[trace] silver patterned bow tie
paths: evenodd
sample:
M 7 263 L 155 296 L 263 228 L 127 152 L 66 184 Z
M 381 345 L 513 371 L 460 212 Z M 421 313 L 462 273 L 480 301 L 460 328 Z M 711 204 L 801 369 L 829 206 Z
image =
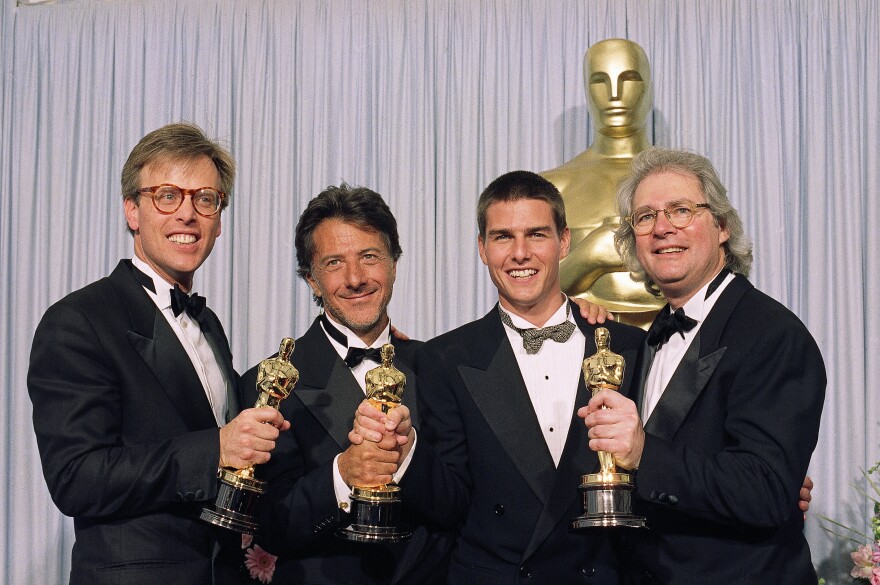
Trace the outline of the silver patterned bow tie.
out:
M 514 325 L 509 314 L 503 310 L 500 304 L 498 306 L 500 317 L 503 323 L 521 335 L 523 339 L 523 346 L 526 350 L 527 354 L 531 355 L 537 353 L 546 339 L 551 339 L 559 343 L 563 343 L 569 339 L 576 327 L 574 323 L 569 320 L 570 312 L 570 305 L 566 304 L 566 320 L 559 324 L 541 328 L 519 328 Z

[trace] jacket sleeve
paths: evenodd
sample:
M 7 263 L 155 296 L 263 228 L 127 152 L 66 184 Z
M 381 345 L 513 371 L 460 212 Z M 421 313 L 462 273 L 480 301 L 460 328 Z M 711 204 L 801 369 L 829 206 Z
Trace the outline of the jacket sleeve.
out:
M 33 407 L 33 422 L 45 477 L 52 499 L 65 515 L 83 517 L 100 517 L 137 515 L 164 508 L 174 503 L 213 499 L 217 489 L 216 473 L 219 460 L 219 430 L 215 428 L 181 434 L 160 440 L 139 442 L 123 440 L 123 431 L 130 423 L 125 420 L 122 399 L 123 375 L 120 364 L 113 360 L 114 351 L 97 332 L 91 318 L 76 307 L 61 301 L 49 309 L 36 330 L 31 353 L 27 384 Z
M 706 441 L 695 440 L 696 434 L 684 440 L 677 436 L 671 440 L 647 434 L 637 481 L 638 496 L 657 505 L 673 508 L 678 512 L 718 522 L 758 527 L 781 526 L 797 509 L 796 501 L 817 440 L 826 382 L 823 360 L 814 341 L 800 322 L 787 326 L 776 321 L 774 327 L 751 326 L 750 334 L 734 337 L 743 341 L 735 345 L 730 344 L 701 397 L 703 411 L 689 413 L 688 417 L 703 416 L 706 420 L 687 422 L 690 426 L 701 425 L 701 435 Z M 709 421 L 708 412 L 717 415 Z

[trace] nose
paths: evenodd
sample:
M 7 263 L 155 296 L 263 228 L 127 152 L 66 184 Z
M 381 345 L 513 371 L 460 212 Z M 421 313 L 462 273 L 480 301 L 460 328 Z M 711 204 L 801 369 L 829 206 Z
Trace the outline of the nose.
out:
M 622 88 L 622 81 L 619 76 L 609 80 L 610 97 L 612 101 L 616 101 L 620 99 L 621 92 Z
M 197 214 L 194 205 L 193 197 L 191 193 L 183 194 L 183 199 L 179 207 L 175 213 L 176 217 L 186 222 L 189 222 L 194 220 Z
M 660 210 L 657 214 L 654 226 L 653 233 L 659 235 L 675 232 L 678 228 L 673 225 L 667 215 L 665 210 Z
M 516 237 L 513 242 L 513 247 L 511 251 L 511 254 L 514 261 L 521 262 L 528 260 L 530 257 L 530 253 L 527 239 L 524 237 Z
M 346 262 L 345 267 L 345 276 L 347 285 L 349 288 L 356 289 L 364 282 L 364 272 L 363 268 L 359 262 L 355 261 L 356 262 Z

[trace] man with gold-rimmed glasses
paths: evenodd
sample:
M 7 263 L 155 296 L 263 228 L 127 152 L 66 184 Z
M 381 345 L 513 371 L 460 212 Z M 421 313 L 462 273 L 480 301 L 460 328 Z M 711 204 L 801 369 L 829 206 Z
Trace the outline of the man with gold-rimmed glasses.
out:
M 52 498 L 64 514 L 74 517 L 76 541 L 72 553 L 71 585 L 186 583 L 237 583 L 240 542 L 229 542 L 228 555 L 217 552 L 230 534 L 198 519 L 202 506 L 213 501 L 218 491 L 217 467 L 243 468 L 268 461 L 280 429 L 290 428 L 275 408 L 239 410 L 231 351 L 220 322 L 201 297 L 191 294 L 194 274 L 209 255 L 221 230 L 221 215 L 233 187 L 235 163 L 229 153 L 192 124 L 170 124 L 148 134 L 135 146 L 122 170 L 123 209 L 135 249 L 132 260 L 122 260 L 109 276 L 72 293 L 48 309 L 35 332 L 27 383 L 34 410 L 34 425 L 44 473 Z
M 620 564 L 630 575 L 628 583 L 678 585 L 697 583 L 815 583 L 817 579 L 803 532 L 804 519 L 798 504 L 799 492 L 817 439 L 826 381 L 823 359 L 812 336 L 794 314 L 747 282 L 753 256 L 740 219 L 709 160 L 691 152 L 653 148 L 638 154 L 632 162 L 632 173 L 618 188 L 618 203 L 623 220 L 615 236 L 616 247 L 636 278 L 667 301 L 649 330 L 631 400 L 620 393 L 601 390 L 578 414 L 586 419 L 592 449 L 610 453 L 619 467 L 635 471 L 634 513 L 645 516 L 649 530 L 629 531 L 621 549 L 631 557 Z

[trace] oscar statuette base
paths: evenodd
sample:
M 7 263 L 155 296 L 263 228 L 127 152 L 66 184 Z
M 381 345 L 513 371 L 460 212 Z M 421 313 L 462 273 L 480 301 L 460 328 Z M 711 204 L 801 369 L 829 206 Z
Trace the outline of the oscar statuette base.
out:
M 250 534 L 255 534 L 258 529 L 257 519 L 254 515 L 258 504 L 259 498 L 266 490 L 266 483 L 242 473 L 251 470 L 233 471 L 223 469 L 218 473 L 220 484 L 217 496 L 212 506 L 203 508 L 200 518 L 215 525 L 241 533 Z
M 612 473 L 608 474 L 589 474 L 582 476 L 582 483 L 580 489 L 583 495 L 584 514 L 572 520 L 569 529 L 575 531 L 596 528 L 622 527 L 629 528 L 646 528 L 645 518 L 632 514 L 632 494 L 634 487 L 630 474 L 622 473 Z
M 369 543 L 374 542 L 400 542 L 408 540 L 412 535 L 412 531 L 406 527 L 400 525 L 400 509 L 401 501 L 399 496 L 400 488 L 394 484 L 373 488 L 353 487 L 351 497 L 351 508 L 352 523 L 348 526 L 337 531 L 337 536 L 346 540 Z

